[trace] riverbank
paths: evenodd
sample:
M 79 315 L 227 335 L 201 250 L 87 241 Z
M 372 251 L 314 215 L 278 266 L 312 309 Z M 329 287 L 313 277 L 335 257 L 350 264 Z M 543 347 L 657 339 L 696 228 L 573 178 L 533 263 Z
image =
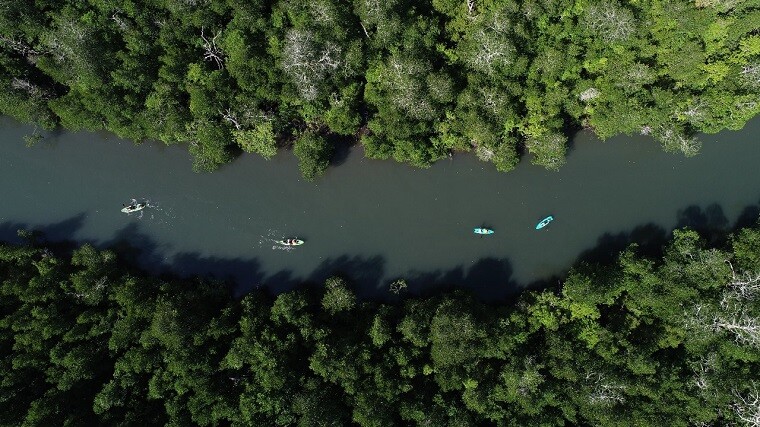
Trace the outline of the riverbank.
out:
M 41 245 L 0 245 L 0 348 L 3 355 L 0 424 L 40 424 L 235 424 L 258 425 L 327 424 L 388 425 L 413 424 L 478 424 L 508 420 L 524 425 L 555 424 L 629 425 L 634 424 L 742 423 L 758 411 L 751 398 L 758 392 L 760 365 L 760 227 L 741 229 L 721 247 L 711 247 L 693 231 L 678 230 L 657 259 L 646 259 L 629 250 L 608 265 L 583 265 L 570 272 L 559 288 L 523 292 L 515 302 L 485 305 L 462 291 L 421 298 L 402 294 L 397 304 L 358 301 L 348 281 L 333 276 L 318 288 L 303 288 L 272 296 L 258 290 L 236 299 L 218 282 L 147 277 L 120 267 L 115 253 L 86 246 L 76 250 L 71 258 L 56 256 Z
M 533 163 L 555 171 L 562 166 L 575 129 L 592 128 L 602 140 L 618 135 L 648 135 L 667 151 L 696 156 L 702 143 L 694 135 L 741 128 L 760 113 L 756 31 L 760 13 L 756 4 L 697 4 L 686 0 L 619 2 L 596 4 L 507 4 L 418 1 L 413 9 L 401 2 L 378 5 L 360 1 L 318 3 L 285 0 L 254 4 L 232 4 L 224 0 L 207 0 L 202 3 L 144 2 L 125 8 L 108 2 L 63 0 L 55 5 L 37 2 L 9 6 L 0 22 L 0 113 L 52 128 L 105 130 L 134 141 L 159 140 L 171 145 L 183 144 L 192 156 L 195 171 L 213 171 L 245 152 L 271 158 L 282 145 L 293 145 L 303 175 L 311 179 L 324 172 L 336 138 L 359 135 L 367 156 L 427 167 L 454 151 L 471 151 L 498 171 L 512 171 L 526 151 Z

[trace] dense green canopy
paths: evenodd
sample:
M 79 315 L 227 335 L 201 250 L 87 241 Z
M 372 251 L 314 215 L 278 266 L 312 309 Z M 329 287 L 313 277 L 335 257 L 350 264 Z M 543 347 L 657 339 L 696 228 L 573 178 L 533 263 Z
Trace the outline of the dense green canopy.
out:
M 382 426 L 563 425 L 674 426 L 701 425 L 756 425 L 760 410 L 760 227 L 736 233 L 725 248 L 709 248 L 694 231 L 676 231 L 661 259 L 644 259 L 632 246 L 612 265 L 582 265 L 572 270 L 560 288 L 525 292 L 515 302 L 497 305 L 481 303 L 462 292 L 425 298 L 407 296 L 395 305 L 357 300 L 346 281 L 335 277 L 318 289 L 295 290 L 273 297 L 259 291 L 233 299 L 221 284 L 198 280 L 174 280 L 145 277 L 122 267 L 114 254 L 85 245 L 68 257 L 57 256 L 35 242 L 20 246 L 0 245 L 0 425 L 217 425 Z
M 510 171 L 526 149 L 533 162 L 554 170 L 563 164 L 567 138 L 579 127 L 592 128 L 602 139 L 618 134 L 650 134 L 667 149 L 693 155 L 700 149 L 694 133 L 740 128 L 760 111 L 760 9 L 759 0 L 593 0 L 431 0 L 40 0 L 4 1 L 0 13 L 0 113 L 51 127 L 59 124 L 70 129 L 109 130 L 124 138 L 188 143 L 197 170 L 213 170 L 243 151 L 271 157 L 278 146 L 295 143 L 304 174 L 311 179 L 323 172 L 336 139 L 342 136 L 361 142 L 371 158 L 391 158 L 423 167 L 453 151 L 472 151 L 501 170 Z

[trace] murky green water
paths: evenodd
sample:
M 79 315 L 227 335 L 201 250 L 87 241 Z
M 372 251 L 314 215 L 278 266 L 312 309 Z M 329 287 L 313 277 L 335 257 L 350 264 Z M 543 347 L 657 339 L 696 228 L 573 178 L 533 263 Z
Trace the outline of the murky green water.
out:
M 360 148 L 351 149 L 341 163 L 315 184 L 300 179 L 295 159 L 289 151 L 268 162 L 248 154 L 214 174 L 194 174 L 185 148 L 148 143 L 138 146 L 103 134 L 67 133 L 51 135 L 31 149 L 21 139 L 31 129 L 4 118 L 0 125 L 0 239 L 11 239 L 19 227 L 44 229 L 50 240 L 68 239 L 140 249 L 137 261 L 152 271 L 167 270 L 183 273 L 209 273 L 236 278 L 243 290 L 262 284 L 281 291 L 305 280 L 320 280 L 334 270 L 354 278 L 362 295 L 385 294 L 390 280 L 405 276 L 416 289 L 423 283 L 437 285 L 460 284 L 488 297 L 499 297 L 528 284 L 562 273 L 581 256 L 599 258 L 631 239 L 643 241 L 660 238 L 678 224 L 690 224 L 704 228 L 720 228 L 755 219 L 760 198 L 760 120 L 754 120 L 742 131 L 703 136 L 703 153 L 691 159 L 665 153 L 648 137 L 621 137 L 602 143 L 586 133 L 577 134 L 566 165 L 558 172 L 549 172 L 524 162 L 512 173 L 502 174 L 468 154 L 442 161 L 425 171 L 398 164 L 364 159 Z M 121 204 L 132 198 L 147 198 L 153 206 L 139 214 L 121 214 Z M 289 251 L 273 241 L 296 236 L 307 241 L 305 245 Z M 533 230 L 536 222 L 550 213 L 557 219 L 545 230 Z M 471 231 L 480 225 L 496 229 L 494 236 L 477 237 Z

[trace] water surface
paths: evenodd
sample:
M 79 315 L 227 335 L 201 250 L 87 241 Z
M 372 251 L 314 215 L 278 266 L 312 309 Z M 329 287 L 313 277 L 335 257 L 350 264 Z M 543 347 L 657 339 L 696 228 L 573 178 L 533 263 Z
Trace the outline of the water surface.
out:
M 241 289 L 264 285 L 280 290 L 339 271 L 353 278 L 362 295 L 384 294 L 391 280 L 405 276 L 413 286 L 460 284 L 488 297 L 504 296 L 517 288 L 564 273 L 580 256 L 603 256 L 612 242 L 660 237 L 680 224 L 717 228 L 732 226 L 739 218 L 756 217 L 760 194 L 760 142 L 760 119 L 753 120 L 743 131 L 702 136 L 702 153 L 694 158 L 665 153 L 648 137 L 618 137 L 602 143 L 585 131 L 576 136 L 566 165 L 556 173 L 529 164 L 527 157 L 512 173 L 503 174 L 471 155 L 459 155 L 423 170 L 390 162 L 364 159 L 360 146 L 350 149 L 343 160 L 314 184 L 299 177 L 296 159 L 286 151 L 269 161 L 247 154 L 212 174 L 193 174 L 189 156 L 184 147 L 147 143 L 139 145 L 100 133 L 54 133 L 32 148 L 27 148 L 21 138 L 32 130 L 5 118 L 0 125 L 0 239 L 11 240 L 19 227 L 44 229 L 50 240 L 71 239 L 103 246 L 140 248 L 137 262 L 152 271 L 168 270 L 185 274 L 208 273 L 236 279 Z M 121 205 L 133 198 L 147 198 L 153 206 L 140 214 L 121 214 Z M 306 239 L 306 245 L 287 251 L 274 242 L 286 236 Z M 551 213 L 557 219 L 543 231 L 534 230 L 535 223 Z M 480 225 L 496 229 L 495 235 L 480 238 L 471 231 Z

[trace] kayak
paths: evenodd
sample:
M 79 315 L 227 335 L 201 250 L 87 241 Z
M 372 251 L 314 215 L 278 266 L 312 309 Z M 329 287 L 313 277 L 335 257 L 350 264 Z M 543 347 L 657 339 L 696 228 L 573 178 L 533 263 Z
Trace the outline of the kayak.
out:
M 296 238 L 294 239 L 284 239 L 278 242 L 280 243 L 280 244 L 288 246 L 298 246 L 304 244 L 304 241 Z
M 494 233 L 494 230 L 486 228 L 474 228 L 474 233 L 477 234 L 485 235 L 489 235 Z
M 550 222 L 554 220 L 554 217 L 550 215 L 542 220 L 536 225 L 535 229 L 538 230 L 543 228 L 549 224 Z
M 120 212 L 127 213 L 131 213 L 139 211 L 147 207 L 147 203 L 137 203 L 135 204 L 131 204 L 122 208 Z

